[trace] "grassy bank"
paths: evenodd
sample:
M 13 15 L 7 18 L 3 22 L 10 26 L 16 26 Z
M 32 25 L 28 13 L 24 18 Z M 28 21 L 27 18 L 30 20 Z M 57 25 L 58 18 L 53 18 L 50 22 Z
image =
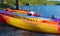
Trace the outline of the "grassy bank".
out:
M 25 5 L 27 3 L 30 5 L 53 5 L 60 4 L 60 2 L 56 1 L 52 1 L 40 0 L 18 0 L 19 5 Z M 7 0 L 9 1 L 5 0 L 4 3 L 11 4 L 16 4 L 16 0 Z
M 30 5 L 60 5 L 60 2 L 56 1 L 52 2 L 54 1 L 50 1 L 42 0 L 18 0 L 18 4 L 21 5 L 29 4 Z M 4 0 L 4 5 L 2 6 L 0 6 L 0 9 L 6 8 L 7 6 L 15 8 L 17 6 L 13 6 L 17 3 L 16 2 L 15 0 Z M 0 2 L 1 2 L 1 1 L 0 0 Z

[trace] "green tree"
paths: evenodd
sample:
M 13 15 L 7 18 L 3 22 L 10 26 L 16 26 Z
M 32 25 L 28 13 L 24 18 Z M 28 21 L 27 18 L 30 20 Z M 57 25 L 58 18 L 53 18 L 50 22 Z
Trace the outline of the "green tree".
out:
M 18 0 L 16 0 L 16 9 L 19 10 L 19 6 L 18 8 L 19 4 L 18 6 Z
M 1 3 L 3 6 L 4 0 L 1 0 L 2 3 Z

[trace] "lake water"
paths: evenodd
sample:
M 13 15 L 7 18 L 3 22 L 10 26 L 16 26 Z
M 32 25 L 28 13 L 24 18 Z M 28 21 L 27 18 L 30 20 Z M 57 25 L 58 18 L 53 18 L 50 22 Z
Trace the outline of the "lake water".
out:
M 60 5 L 54 5 L 46 6 L 40 5 L 36 5 L 34 6 L 19 6 L 19 9 L 32 10 L 36 12 L 37 13 L 38 13 L 43 17 L 51 17 L 49 16 L 53 15 L 57 18 L 60 18 Z

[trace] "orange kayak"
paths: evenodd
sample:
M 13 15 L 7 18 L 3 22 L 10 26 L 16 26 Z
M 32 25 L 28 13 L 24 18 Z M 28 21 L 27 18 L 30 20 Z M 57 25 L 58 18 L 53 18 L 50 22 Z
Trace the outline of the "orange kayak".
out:
M 10 12 L 14 12 L 18 14 L 28 14 L 30 12 L 23 10 L 14 10 L 7 8 L 3 10 L 6 10 L 4 11 Z
M 36 13 L 32 15 L 31 13 L 27 11 L 22 9 L 23 10 L 14 10 L 7 8 L 8 9 L 3 9 L 8 12 L 13 12 L 17 14 L 22 14 L 29 15 L 33 16 L 40 17 L 40 16 L 41 15 Z

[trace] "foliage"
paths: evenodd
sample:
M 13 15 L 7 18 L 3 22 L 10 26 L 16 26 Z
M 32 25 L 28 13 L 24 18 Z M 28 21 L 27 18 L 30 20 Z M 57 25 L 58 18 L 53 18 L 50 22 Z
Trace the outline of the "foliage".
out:
M 19 5 L 25 5 L 27 3 L 30 5 L 54 5 L 59 3 L 60 4 L 59 2 L 55 1 L 54 2 L 52 1 L 40 0 L 18 0 L 19 2 L 18 1 Z M 4 3 L 7 4 L 12 5 L 16 4 L 16 0 L 4 0 Z

